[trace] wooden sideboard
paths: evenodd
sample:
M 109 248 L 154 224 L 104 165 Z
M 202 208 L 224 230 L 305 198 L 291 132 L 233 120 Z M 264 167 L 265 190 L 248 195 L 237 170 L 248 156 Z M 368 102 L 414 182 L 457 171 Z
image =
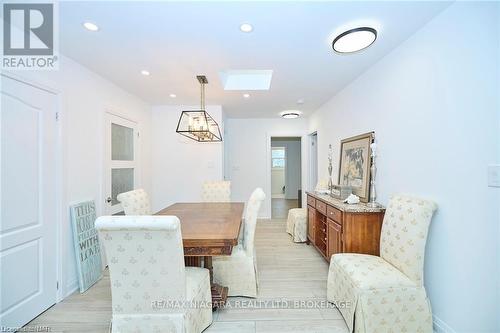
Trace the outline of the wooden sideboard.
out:
M 357 253 L 379 255 L 379 247 L 381 228 L 385 210 L 384 207 L 372 208 L 363 203 L 350 205 L 326 195 L 313 192 L 307 192 L 308 230 L 308 244 L 312 243 L 325 259 L 329 261 L 332 255 L 336 253 Z

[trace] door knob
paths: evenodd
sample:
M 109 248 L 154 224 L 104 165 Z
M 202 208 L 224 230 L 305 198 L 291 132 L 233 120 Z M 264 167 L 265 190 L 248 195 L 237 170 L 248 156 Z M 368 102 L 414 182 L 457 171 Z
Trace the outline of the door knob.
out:
M 111 197 L 107 197 L 106 201 L 107 203 L 111 203 L 112 202 L 112 198 Z

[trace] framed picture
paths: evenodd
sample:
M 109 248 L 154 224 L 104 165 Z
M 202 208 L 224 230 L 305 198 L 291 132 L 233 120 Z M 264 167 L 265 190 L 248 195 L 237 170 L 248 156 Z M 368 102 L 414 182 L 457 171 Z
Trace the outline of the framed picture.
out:
M 339 172 L 339 185 L 344 185 L 351 186 L 353 193 L 360 197 L 360 201 L 367 202 L 369 198 L 371 151 L 370 145 L 373 141 L 374 137 L 374 132 L 368 133 L 345 139 L 341 141 Z
M 102 278 L 102 268 L 101 249 L 97 232 L 94 226 L 96 218 L 96 210 L 94 200 L 73 205 L 70 207 L 73 236 L 76 259 L 80 293 L 84 292 Z

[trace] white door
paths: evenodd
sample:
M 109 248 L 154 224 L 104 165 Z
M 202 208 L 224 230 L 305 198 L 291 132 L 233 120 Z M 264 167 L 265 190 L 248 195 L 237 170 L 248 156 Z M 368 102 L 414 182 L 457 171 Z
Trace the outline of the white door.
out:
M 106 113 L 105 136 L 105 155 L 104 194 L 106 210 L 107 215 L 118 214 L 122 212 L 122 208 L 117 199 L 118 194 L 135 189 L 139 183 L 138 160 L 138 136 L 137 123 L 123 118 L 110 113 Z
M 317 137 L 317 133 L 314 133 L 310 135 L 310 172 L 309 189 L 313 191 L 316 187 L 318 180 L 318 156 Z
M 19 327 L 24 325 L 56 302 L 57 285 L 56 268 L 56 236 L 57 232 L 56 217 L 56 129 L 57 96 L 51 93 L 14 79 L 1 75 L 1 109 L 0 113 L 1 133 L 1 170 L 0 231 L 1 305 L 0 326 Z

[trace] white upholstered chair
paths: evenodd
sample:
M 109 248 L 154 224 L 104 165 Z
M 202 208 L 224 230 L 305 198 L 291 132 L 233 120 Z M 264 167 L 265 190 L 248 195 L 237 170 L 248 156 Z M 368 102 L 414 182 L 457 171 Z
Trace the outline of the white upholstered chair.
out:
M 148 195 L 142 188 L 118 194 L 117 199 L 121 204 L 124 210 L 125 215 L 151 215 L 151 207 Z
M 179 219 L 174 216 L 105 216 L 97 218 L 96 225 L 108 258 L 112 296 L 112 332 L 162 332 L 195 333 L 200 332 L 210 325 L 212 321 L 211 295 L 209 274 L 208 269 L 184 266 L 183 247 Z M 175 306 L 174 301 L 182 306 Z
M 307 242 L 307 208 L 294 208 L 289 210 L 286 225 L 286 232 L 291 235 L 294 242 Z M 322 179 L 318 181 L 314 191 L 322 191 L 328 188 L 328 179 Z
M 254 245 L 254 240 L 258 214 L 262 203 L 265 198 L 265 193 L 261 188 L 257 188 L 251 195 L 247 203 L 245 214 L 245 225 L 243 241 L 234 247 L 230 256 L 219 256 L 213 258 L 213 274 L 214 282 L 229 288 L 229 296 L 236 296 L 257 297 L 258 282 L 255 250 Z
M 286 232 L 292 236 L 293 242 L 307 242 L 307 208 L 294 208 L 289 210 L 288 215 L 286 226 Z
M 231 202 L 231 181 L 208 181 L 203 183 L 202 190 L 202 200 L 205 202 Z
M 327 289 L 327 299 L 337 305 L 351 332 L 432 332 L 432 316 L 430 304 L 423 284 L 425 247 L 428 231 L 432 216 L 437 207 L 433 202 L 404 195 L 397 195 L 392 197 L 386 211 L 381 232 L 380 249 L 380 256 L 356 254 L 336 254 L 332 256 L 329 271 Z

